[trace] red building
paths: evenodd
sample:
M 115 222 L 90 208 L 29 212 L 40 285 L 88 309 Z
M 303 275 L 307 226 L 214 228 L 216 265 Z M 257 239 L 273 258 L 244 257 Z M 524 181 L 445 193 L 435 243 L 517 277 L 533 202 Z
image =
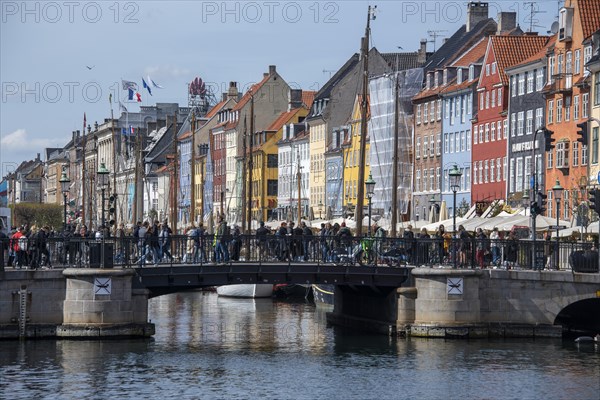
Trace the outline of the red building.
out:
M 477 88 L 478 103 L 478 110 L 473 119 L 472 132 L 473 141 L 472 152 L 472 202 L 489 201 L 506 198 L 507 192 L 506 184 L 508 175 L 507 152 L 507 142 L 509 131 L 507 111 L 508 107 L 508 79 L 505 73 L 505 69 L 517 64 L 528 58 L 540 50 L 546 42 L 547 37 L 531 35 L 512 36 L 506 35 L 490 36 Z

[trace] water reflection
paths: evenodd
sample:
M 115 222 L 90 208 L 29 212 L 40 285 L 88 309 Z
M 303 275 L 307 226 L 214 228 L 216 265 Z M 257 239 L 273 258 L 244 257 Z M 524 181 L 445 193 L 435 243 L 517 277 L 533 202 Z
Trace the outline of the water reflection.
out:
M 156 337 L 148 340 L 58 341 L 0 341 L 0 398 L 9 393 L 11 398 L 249 398 L 409 398 L 566 399 L 598 399 L 600 352 L 595 346 L 577 346 L 570 340 L 476 340 L 397 339 L 356 333 L 327 326 L 324 312 L 309 304 L 273 301 L 269 299 L 248 300 L 219 298 L 215 293 L 191 292 L 158 297 L 150 302 L 149 314 L 156 326 Z

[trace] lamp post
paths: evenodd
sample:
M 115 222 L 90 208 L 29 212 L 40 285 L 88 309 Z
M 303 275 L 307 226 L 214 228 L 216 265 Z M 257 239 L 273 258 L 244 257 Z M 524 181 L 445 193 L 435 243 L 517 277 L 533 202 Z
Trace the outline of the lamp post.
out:
M 64 218 L 63 225 L 63 232 L 66 231 L 67 221 L 67 197 L 70 190 L 69 186 L 71 182 L 66 173 L 66 166 L 63 166 L 62 171 L 61 177 L 59 180 L 61 187 L 61 191 L 63 195 Z
M 370 173 L 368 178 L 365 182 L 366 195 L 368 200 L 368 212 L 369 216 L 368 221 L 368 235 L 371 236 L 371 211 L 372 199 L 374 192 L 374 188 L 376 184 L 376 183 L 373 179 L 371 173 Z M 356 222 L 362 225 L 362 221 L 358 221 Z
M 434 195 L 432 195 L 429 201 L 430 205 L 430 213 L 433 211 L 436 204 L 436 200 Z M 431 222 L 437 222 L 435 217 L 437 216 L 435 214 L 432 218 L 429 219 L 433 221 Z
M 557 178 L 555 186 L 552 189 L 556 202 L 556 236 L 555 259 L 555 268 L 559 270 L 559 227 L 560 207 L 560 203 L 564 189 L 560 184 L 559 180 Z
M 105 190 L 108 185 L 109 177 L 109 171 L 106 167 L 103 161 L 97 171 L 98 183 L 101 189 L 101 214 L 102 228 L 104 233 L 105 221 L 105 211 L 104 207 L 105 199 Z
M 460 188 L 460 184 L 462 173 L 456 164 L 455 164 L 449 172 L 449 179 L 450 187 L 453 193 L 453 234 L 456 239 L 456 193 Z M 457 267 L 456 252 L 456 240 L 453 244 L 453 268 L 456 269 Z

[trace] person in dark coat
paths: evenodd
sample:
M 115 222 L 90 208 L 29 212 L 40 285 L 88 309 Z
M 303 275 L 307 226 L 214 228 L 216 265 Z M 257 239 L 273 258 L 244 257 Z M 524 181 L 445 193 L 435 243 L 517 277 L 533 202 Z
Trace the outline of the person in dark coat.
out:
M 403 231 L 403 235 L 402 237 L 404 242 L 404 246 L 406 253 L 407 258 L 407 262 L 410 263 L 414 261 L 413 259 L 415 242 L 414 241 L 414 234 L 412 231 L 412 225 L 408 225 L 406 229 Z

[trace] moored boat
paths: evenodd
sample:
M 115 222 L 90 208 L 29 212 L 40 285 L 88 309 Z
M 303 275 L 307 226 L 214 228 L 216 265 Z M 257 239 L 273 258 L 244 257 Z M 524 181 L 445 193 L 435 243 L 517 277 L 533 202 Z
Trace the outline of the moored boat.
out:
M 273 294 L 273 284 L 234 284 L 230 285 L 218 286 L 216 291 L 219 296 L 231 297 L 244 298 L 258 298 L 271 297 Z
M 333 306 L 334 302 L 334 285 L 328 284 L 313 284 L 312 286 L 315 305 L 320 306 Z

